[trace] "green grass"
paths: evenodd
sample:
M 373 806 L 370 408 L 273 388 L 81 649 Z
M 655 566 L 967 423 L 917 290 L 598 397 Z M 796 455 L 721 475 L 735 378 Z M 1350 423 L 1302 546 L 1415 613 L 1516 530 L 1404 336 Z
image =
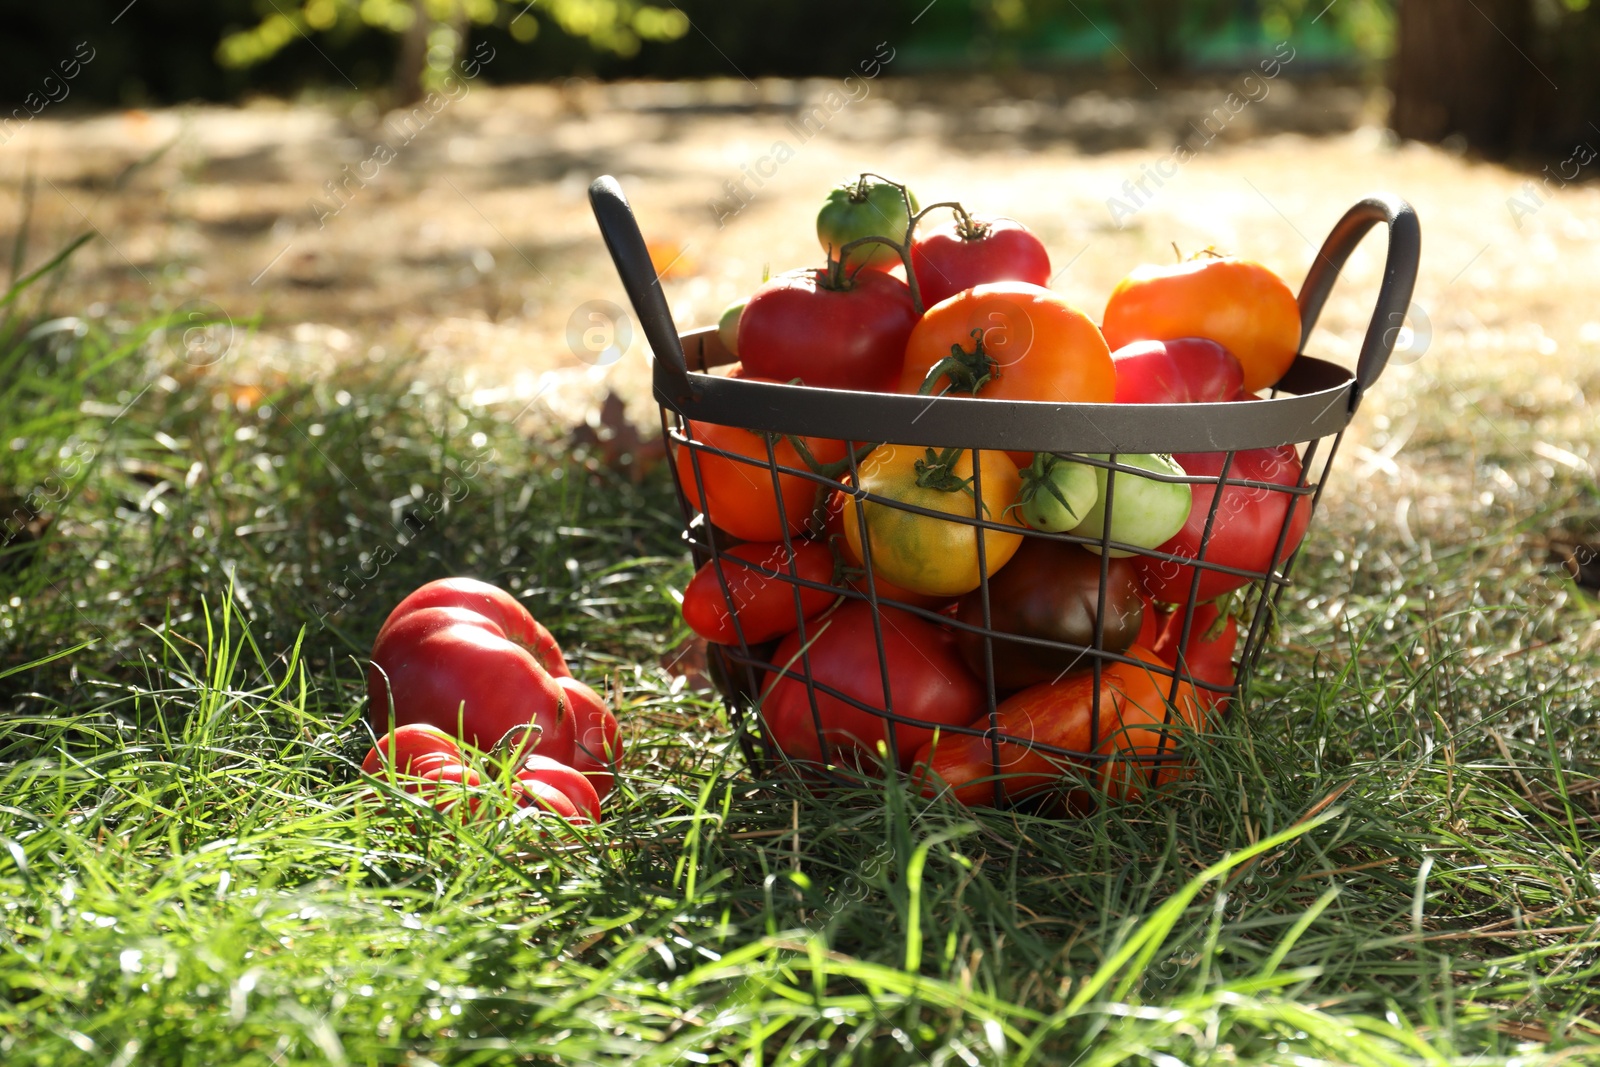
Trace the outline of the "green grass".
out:
M 1600 1062 L 1600 791 L 1592 745 L 1600 670 L 1594 611 L 1525 556 L 1518 539 L 1552 514 L 1486 510 L 1471 517 L 1483 530 L 1410 548 L 1337 512 L 1320 518 L 1282 629 L 1243 712 L 1200 753 L 1196 778 L 1150 801 L 1066 822 L 927 804 L 893 786 L 821 797 L 745 767 L 719 708 L 658 666 L 682 635 L 673 594 L 689 576 L 664 471 L 640 485 L 515 431 L 513 406 L 475 407 L 392 359 L 248 388 L 238 353 L 200 370 L 176 360 L 159 321 L 57 320 L 29 292 L 0 327 L 0 495 L 46 502 L 50 523 L 0 554 L 0 1061 L 31 1064 L 846 1063 L 850 1064 Z M 420 809 L 402 819 L 357 801 L 366 735 L 362 657 L 388 609 L 420 581 L 459 572 L 506 584 L 554 630 L 586 681 L 622 685 L 629 758 L 606 823 L 576 841 L 498 822 L 459 827 Z M 1561 518 L 1594 506 L 1593 485 L 1563 484 Z M 1447 460 L 1452 440 L 1423 445 Z

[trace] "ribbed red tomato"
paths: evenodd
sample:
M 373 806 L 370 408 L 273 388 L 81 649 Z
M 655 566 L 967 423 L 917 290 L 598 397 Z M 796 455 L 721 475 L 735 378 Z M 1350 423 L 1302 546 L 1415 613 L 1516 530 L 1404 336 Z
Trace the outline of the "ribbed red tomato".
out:
M 409 594 L 390 614 L 390 621 L 418 609 L 430 607 L 457 607 L 471 610 L 492 620 L 510 640 L 526 649 L 546 672 L 557 678 L 571 674 L 556 641 L 548 629 L 538 622 L 521 602 L 499 587 L 471 578 L 456 577 L 431 581 Z
M 1150 340 L 1130 343 L 1111 353 L 1116 375 L 1115 403 L 1183 403 L 1232 401 L 1243 397 L 1244 372 L 1240 361 L 1220 344 L 1201 338 L 1180 338 L 1167 341 Z
M 426 723 L 483 750 L 490 749 L 512 729 L 530 724 L 537 726 L 539 752 L 569 761 L 573 758 L 574 724 L 559 685 L 526 648 L 516 642 L 490 617 L 462 607 L 425 607 L 393 613 L 377 635 L 368 672 L 369 712 L 375 734 L 387 733 L 392 724 Z
M 530 783 L 537 782 L 556 788 L 572 802 L 583 821 L 600 822 L 600 799 L 589 778 L 572 766 L 536 754 L 523 758 L 515 773 L 516 782 L 525 787 Z M 520 806 L 527 806 L 523 791 L 515 794 Z
M 620 764 L 624 748 L 617 719 L 600 695 L 583 683 L 571 678 L 557 679 L 569 701 L 569 709 L 574 718 L 575 748 L 572 766 L 587 777 L 600 797 L 609 793 L 614 783 L 614 768 Z

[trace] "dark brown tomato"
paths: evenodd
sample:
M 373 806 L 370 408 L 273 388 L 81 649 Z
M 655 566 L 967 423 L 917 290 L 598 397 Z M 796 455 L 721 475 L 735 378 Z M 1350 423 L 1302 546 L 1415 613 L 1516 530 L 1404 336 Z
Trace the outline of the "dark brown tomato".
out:
M 1008 564 L 989 579 L 991 630 L 1091 648 L 1098 611 L 1102 559 L 1077 545 L 1029 536 Z M 992 641 L 995 684 L 1004 693 L 1057 679 L 1065 672 L 1091 663 L 1080 651 L 998 639 Z M 1136 570 L 1131 559 L 1115 558 L 1108 560 L 1104 649 L 1121 653 L 1134 643 L 1143 622 L 1144 604 L 1139 595 Z M 958 629 L 958 644 L 964 660 L 981 677 L 984 670 L 984 641 L 980 634 Z M 975 590 L 959 600 L 956 619 L 971 626 L 983 626 L 982 590 Z

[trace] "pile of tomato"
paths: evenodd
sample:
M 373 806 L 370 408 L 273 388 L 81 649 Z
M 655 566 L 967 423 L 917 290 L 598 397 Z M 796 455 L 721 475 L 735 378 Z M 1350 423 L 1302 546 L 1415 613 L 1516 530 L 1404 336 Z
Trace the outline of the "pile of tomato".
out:
M 368 674 L 370 717 L 377 742 L 367 755 L 362 768 L 456 817 L 469 818 L 520 808 L 537 817 L 556 816 L 570 824 L 597 823 L 601 818 L 601 800 L 611 789 L 623 749 L 617 719 L 597 692 L 572 676 L 558 643 L 521 602 L 496 586 L 465 577 L 432 581 L 407 596 L 390 614 L 374 642 Z
M 1228 597 L 1296 549 L 1310 519 L 1299 454 L 1293 445 L 1225 453 L 1162 455 L 1014 453 L 786 436 L 691 421 L 674 434 L 673 463 L 685 498 L 709 525 L 721 559 L 703 565 L 684 591 L 683 618 L 707 642 L 748 647 L 767 665 L 758 696 L 763 736 L 795 764 L 911 772 L 930 796 L 947 791 L 965 803 L 1009 802 L 1086 781 L 1102 795 L 1126 799 L 1178 772 L 1174 751 L 1222 708 L 1234 680 L 1238 629 Z M 777 275 L 724 314 L 717 330 L 735 377 L 843 390 L 1083 403 L 1251 402 L 1283 376 L 1298 353 L 1301 323 L 1295 294 L 1266 266 L 1210 250 L 1177 264 L 1139 266 L 1113 289 L 1099 322 L 1048 288 L 1052 263 L 1040 239 L 1021 223 L 944 203 L 921 208 L 905 185 L 865 174 L 831 191 L 816 220 L 826 265 Z M 990 721 L 987 680 L 998 691 L 998 721 Z M 768 460 L 826 478 L 772 472 Z M 1196 600 L 1193 618 L 1173 608 Z

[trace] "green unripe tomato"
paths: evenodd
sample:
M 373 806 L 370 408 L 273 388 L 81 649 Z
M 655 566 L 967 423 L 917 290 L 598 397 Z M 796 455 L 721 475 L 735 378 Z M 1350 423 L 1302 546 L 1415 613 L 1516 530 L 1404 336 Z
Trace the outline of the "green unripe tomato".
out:
M 739 321 L 747 302 L 741 300 L 729 305 L 721 314 L 717 328 L 719 339 L 728 352 L 738 357 L 737 341 Z
M 1183 529 L 1192 507 L 1193 497 L 1191 486 L 1184 483 L 1165 482 L 1139 476 L 1126 471 L 1117 471 L 1112 501 L 1111 540 L 1149 549 L 1158 547 Z M 1074 533 L 1086 537 L 1101 538 L 1105 527 L 1105 493 L 1108 471 L 1102 467 L 1094 467 L 1098 493 L 1096 501 Z M 1186 472 L 1171 456 L 1157 454 L 1118 455 L 1118 463 L 1166 476 L 1183 476 Z M 1130 550 L 1110 549 L 1111 557 L 1125 557 L 1133 554 Z M 1099 545 L 1089 544 L 1086 548 L 1098 553 Z
M 904 198 L 899 188 L 878 179 L 864 176 L 844 183 L 830 192 L 817 216 L 817 232 L 820 245 L 836 257 L 843 246 L 851 241 L 870 236 L 882 236 L 899 243 L 905 242 L 911 214 L 918 209 L 917 200 L 909 190 Z M 868 244 L 853 250 L 845 264 L 847 271 L 863 267 L 887 271 L 902 261 L 899 254 L 889 246 Z
M 1036 453 L 1032 464 L 1021 471 L 1023 482 L 1017 504 L 1022 519 L 1028 527 L 1044 532 L 1059 533 L 1067 532 L 1078 526 L 1098 502 L 1099 492 L 1094 467 L 1066 460 L 1049 453 Z

